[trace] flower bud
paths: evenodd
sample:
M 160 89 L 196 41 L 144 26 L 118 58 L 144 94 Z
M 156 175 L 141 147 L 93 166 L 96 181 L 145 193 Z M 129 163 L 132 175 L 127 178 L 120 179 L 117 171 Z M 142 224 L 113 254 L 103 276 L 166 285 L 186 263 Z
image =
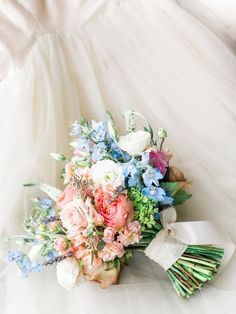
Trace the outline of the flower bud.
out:
M 186 180 L 183 173 L 177 168 L 175 167 L 170 167 L 169 170 L 169 181 L 172 182 L 177 182 L 186 181 Z
M 167 137 L 167 131 L 163 128 L 159 128 L 157 133 L 159 138 L 162 139 L 168 138 Z

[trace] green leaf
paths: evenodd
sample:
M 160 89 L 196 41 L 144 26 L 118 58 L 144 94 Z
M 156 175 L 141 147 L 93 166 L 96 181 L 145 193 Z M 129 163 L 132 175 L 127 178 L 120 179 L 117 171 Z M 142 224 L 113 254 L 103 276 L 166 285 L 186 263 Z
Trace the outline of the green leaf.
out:
M 36 186 L 39 184 L 35 183 L 29 182 L 24 184 L 23 183 L 23 187 L 29 187 Z
M 183 203 L 190 198 L 191 198 L 192 195 L 187 193 L 185 190 L 180 190 L 176 192 L 174 196 L 174 200 L 173 204 L 174 206 L 179 205 Z
M 59 196 L 62 192 L 58 189 L 52 186 L 42 183 L 41 183 L 39 187 L 42 191 L 46 193 L 49 197 L 55 201 L 57 201 L 57 200 Z
M 170 192 L 171 194 L 171 195 L 178 191 L 179 187 L 179 183 L 177 182 L 162 182 L 161 184 L 160 182 L 160 187 L 164 189 L 166 191 Z
M 65 161 L 66 159 L 66 157 L 62 154 L 54 153 L 50 153 L 50 156 L 56 160 L 59 161 Z
M 97 247 L 97 248 L 99 251 L 103 249 L 106 244 L 102 239 L 101 239 L 98 244 Z
M 110 112 L 107 111 L 106 114 L 107 116 L 107 120 L 108 132 L 111 138 L 116 142 L 117 142 L 119 138 L 118 131 L 113 118 Z

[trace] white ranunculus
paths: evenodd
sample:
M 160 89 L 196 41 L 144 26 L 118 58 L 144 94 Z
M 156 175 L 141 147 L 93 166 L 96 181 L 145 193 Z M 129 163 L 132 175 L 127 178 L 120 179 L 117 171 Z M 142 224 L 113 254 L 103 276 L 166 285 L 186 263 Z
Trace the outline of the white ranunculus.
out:
M 140 154 L 150 145 L 151 137 L 150 133 L 145 131 L 140 130 L 136 132 L 132 132 L 124 136 L 121 136 L 118 143 L 119 146 L 122 150 L 127 152 L 132 156 Z
M 94 182 L 99 185 L 105 186 L 110 185 L 115 188 L 119 186 L 124 185 L 124 179 L 125 179 L 123 174 L 122 167 L 118 164 L 111 160 L 101 160 L 103 161 L 99 161 L 91 167 L 91 175 Z
M 60 285 L 68 290 L 72 289 L 76 284 L 76 282 L 80 273 L 80 269 L 78 264 L 75 259 L 71 258 L 66 258 L 66 259 L 62 261 L 57 264 L 57 280 Z

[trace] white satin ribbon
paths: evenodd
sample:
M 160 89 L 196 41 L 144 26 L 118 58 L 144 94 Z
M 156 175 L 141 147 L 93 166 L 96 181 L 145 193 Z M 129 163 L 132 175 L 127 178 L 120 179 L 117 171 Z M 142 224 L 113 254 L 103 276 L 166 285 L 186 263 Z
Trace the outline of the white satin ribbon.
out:
M 232 256 L 235 249 L 235 245 L 229 237 L 217 224 L 210 221 L 176 222 L 177 217 L 175 207 L 171 207 L 161 211 L 161 221 L 163 228 L 151 242 L 144 252 L 148 257 L 156 262 L 166 270 L 174 264 L 185 251 L 188 245 L 213 245 L 224 249 L 224 255 L 221 268 L 227 264 Z

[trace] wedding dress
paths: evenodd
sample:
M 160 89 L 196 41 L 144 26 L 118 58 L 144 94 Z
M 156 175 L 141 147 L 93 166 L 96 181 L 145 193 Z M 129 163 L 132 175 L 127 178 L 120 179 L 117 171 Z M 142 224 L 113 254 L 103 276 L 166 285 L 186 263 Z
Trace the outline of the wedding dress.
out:
M 125 313 L 129 314 L 158 313 L 226 314 L 235 313 L 236 301 L 236 267 L 234 258 L 214 281 L 188 300 L 181 299 L 176 294 L 163 270 L 138 252 L 130 265 L 122 271 L 119 284 L 103 291 L 96 283 L 83 283 L 73 291 L 67 292 L 57 284 L 54 267 L 46 269 L 43 274 L 33 274 L 27 279 L 17 278 L 17 272 L 14 265 L 6 265 L 5 256 L 9 244 L 2 241 L 5 236 L 19 233 L 25 212 L 30 206 L 29 197 L 38 195 L 37 189 L 23 189 L 22 184 L 29 181 L 61 185 L 56 179 L 59 168 L 49 156 L 49 152 L 62 152 L 69 155 L 69 131 L 70 123 L 82 117 L 102 119 L 106 110 L 111 111 L 121 130 L 125 128 L 121 113 L 128 109 L 134 109 L 144 114 L 154 127 L 165 127 L 168 131 L 168 146 L 175 155 L 173 163 L 183 169 L 186 177 L 193 181 L 192 199 L 178 209 L 179 220 L 213 220 L 225 228 L 235 242 L 236 238 L 236 144 L 236 59 L 231 50 L 205 26 L 184 10 L 173 0 L 83 0 L 59 1 L 9 0 L 0 2 L 0 64 L 4 65 L 0 87 L 0 178 L 1 203 L 0 212 L 1 255 L 0 300 L 1 314 L 90 314 Z

